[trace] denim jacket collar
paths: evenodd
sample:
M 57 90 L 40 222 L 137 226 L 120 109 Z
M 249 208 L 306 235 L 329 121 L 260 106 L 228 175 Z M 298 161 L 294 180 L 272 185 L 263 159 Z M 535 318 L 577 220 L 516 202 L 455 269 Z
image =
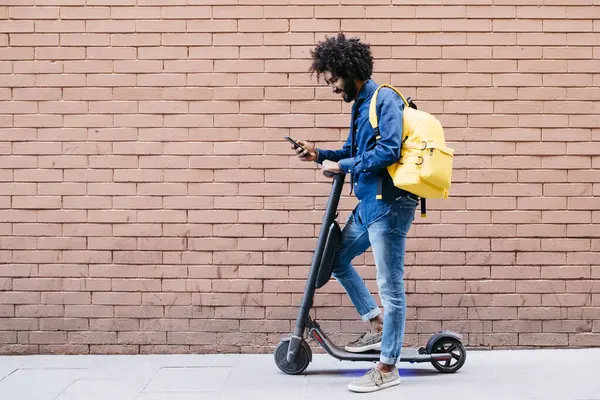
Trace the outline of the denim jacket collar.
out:
M 370 80 L 365 81 L 357 97 L 356 102 L 360 100 L 362 100 L 368 97 L 374 93 L 378 86 L 372 79 L 368 79 Z

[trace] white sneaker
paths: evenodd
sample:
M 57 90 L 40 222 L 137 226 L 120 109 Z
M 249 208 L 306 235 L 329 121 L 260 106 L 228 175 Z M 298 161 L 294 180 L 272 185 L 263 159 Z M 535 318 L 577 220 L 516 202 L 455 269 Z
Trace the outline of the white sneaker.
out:
M 398 385 L 401 381 L 399 375 L 398 369 L 394 366 L 394 370 L 386 374 L 375 367 L 370 370 L 362 377 L 352 382 L 348 386 L 349 391 L 364 393 L 373 392 Z

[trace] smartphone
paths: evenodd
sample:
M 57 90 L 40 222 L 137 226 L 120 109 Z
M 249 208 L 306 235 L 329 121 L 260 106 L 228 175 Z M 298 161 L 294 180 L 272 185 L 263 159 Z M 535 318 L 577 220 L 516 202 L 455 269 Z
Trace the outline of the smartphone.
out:
M 296 148 L 304 148 L 299 144 L 295 141 L 295 140 L 288 136 L 283 137 L 288 141 Z

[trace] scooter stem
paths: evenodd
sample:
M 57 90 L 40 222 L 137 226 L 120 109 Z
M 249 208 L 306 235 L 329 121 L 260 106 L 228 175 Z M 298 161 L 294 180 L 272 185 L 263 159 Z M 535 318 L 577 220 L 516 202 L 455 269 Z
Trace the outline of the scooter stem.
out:
M 336 217 L 337 210 L 345 178 L 345 173 L 334 174 L 331 192 L 327 203 L 325 212 L 312 262 L 304 292 L 300 309 L 297 317 L 296 324 L 290 342 L 288 349 L 287 358 L 288 362 L 292 362 L 295 357 L 306 327 L 306 318 L 312 306 L 316 282 L 327 237 L 330 226 Z

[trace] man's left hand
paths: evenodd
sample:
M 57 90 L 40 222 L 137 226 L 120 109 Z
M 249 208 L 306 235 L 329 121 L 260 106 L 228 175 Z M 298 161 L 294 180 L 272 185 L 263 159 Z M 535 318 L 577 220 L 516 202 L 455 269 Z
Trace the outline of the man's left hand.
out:
M 324 160 L 322 164 L 322 166 L 323 174 L 328 177 L 332 177 L 334 174 L 341 173 L 343 172 L 340 167 L 338 163 L 330 160 Z

